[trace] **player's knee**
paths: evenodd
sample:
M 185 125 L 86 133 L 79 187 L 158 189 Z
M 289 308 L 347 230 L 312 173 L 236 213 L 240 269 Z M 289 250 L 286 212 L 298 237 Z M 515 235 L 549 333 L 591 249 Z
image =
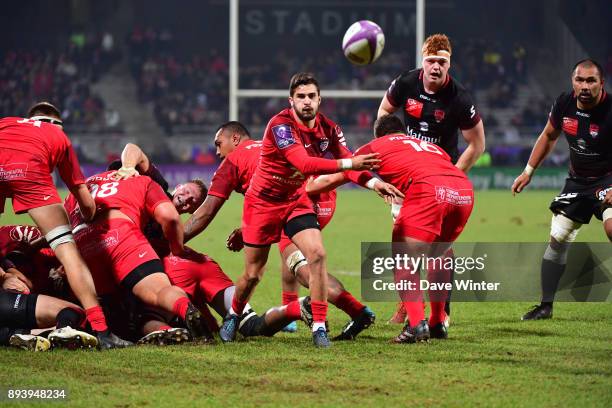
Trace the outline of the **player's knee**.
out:
M 306 257 L 309 264 L 315 264 L 324 262 L 326 259 L 326 252 L 323 246 L 321 245 L 317 245 L 309 250 L 307 255 Z
M 55 250 L 59 246 L 66 243 L 75 243 L 72 231 L 69 225 L 63 225 L 53 229 L 46 234 L 45 238 L 49 245 L 52 250 Z
M 290 273 L 295 277 L 300 268 L 304 266 L 308 263 L 306 258 L 300 250 L 296 250 L 287 257 L 286 264 L 288 268 Z
M 557 242 L 561 244 L 574 242 L 582 224 L 574 221 L 561 214 L 556 214 L 552 216 L 551 227 L 551 231 L 550 235 Z
M 254 284 L 258 284 L 261 279 L 263 275 L 263 268 L 251 268 L 246 270 L 245 277 L 246 281 L 251 285 Z

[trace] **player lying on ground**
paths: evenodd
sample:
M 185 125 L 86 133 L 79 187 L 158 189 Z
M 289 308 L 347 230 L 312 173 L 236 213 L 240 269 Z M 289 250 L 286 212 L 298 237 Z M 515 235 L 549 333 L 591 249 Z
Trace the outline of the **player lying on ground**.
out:
M 65 204 L 72 223 L 76 241 L 85 260 L 91 269 L 98 292 L 104 294 L 115 292 L 119 287 L 127 292 L 132 293 L 145 304 L 157 307 L 177 315 L 183 320 L 195 340 L 212 341 L 212 335 L 201 322 L 201 315 L 197 308 L 191 303 L 183 290 L 171 284 L 164 271 L 163 264 L 145 237 L 142 230 L 150 217 L 160 224 L 173 254 L 180 254 L 184 253 L 183 240 L 183 229 L 178 212 L 159 185 L 146 176 L 138 176 L 120 180 L 115 177 L 115 171 L 95 175 L 87 179 L 87 184 L 99 210 L 95 220 L 90 223 L 84 223 L 79 214 L 75 199 L 69 195 Z
M 612 100 L 604 89 L 604 72 L 598 63 L 590 59 L 577 62 L 572 72 L 572 81 L 573 91 L 561 94 L 554 103 L 547 123 L 535 144 L 525 169 L 515 180 L 511 189 L 513 194 L 519 193 L 529 184 L 534 173 L 553 149 L 562 132 L 565 136 L 569 145 L 570 155 L 569 174 L 562 192 L 550 203 L 550 210 L 553 212 L 549 244 L 544 254 L 541 265 L 541 280 L 542 296 L 540 305 L 535 306 L 523 316 L 522 320 L 548 319 L 552 317 L 554 297 L 567 262 L 567 253 L 581 226 L 589 223 L 593 215 L 598 219 L 603 221 L 604 232 L 612 242 Z
M 407 136 L 400 119 L 392 115 L 385 115 L 376 120 L 374 131 L 375 140 L 357 149 L 356 154 L 377 153 L 381 161 L 377 173 L 383 180 L 396 186 L 405 196 L 402 207 L 394 223 L 393 234 L 393 242 L 401 243 L 393 249 L 411 257 L 419 257 L 424 254 L 432 258 L 442 256 L 463 230 L 473 208 L 473 188 L 466 174 L 452 164 L 448 155 L 436 145 Z M 430 319 L 425 321 L 422 294 L 417 283 L 416 290 L 399 292 L 410 321 L 393 341 L 397 343 L 412 343 L 427 340 L 431 337 L 445 339 L 448 335 L 444 322 L 445 316 L 444 306 L 448 295 L 446 291 L 430 290 Z M 450 282 L 450 271 L 446 269 L 431 269 L 427 271 L 429 282 Z M 408 269 L 396 270 L 395 281 L 406 280 L 418 282 L 419 274 Z
M 65 269 L 68 281 L 79 302 L 83 305 L 89 322 L 103 348 L 123 346 L 123 342 L 109 331 L 102 310 L 99 305 L 90 272 L 81 257 L 75 245 L 68 220 L 50 173 L 57 167 L 60 175 L 78 204 L 84 219 L 91 220 L 95 213 L 95 205 L 85 185 L 78 161 L 69 140 L 62 130 L 62 122 L 58 109 L 44 101 L 31 107 L 27 118 L 8 117 L 0 120 L 0 167 L 4 170 L 0 175 L 0 215 L 3 211 L 6 198 L 12 198 L 14 213 L 19 214 L 27 212 L 39 228 Z
M 41 260 L 47 256 L 39 255 L 40 231 L 36 227 L 25 225 L 0 226 L 0 300 L 0 345 L 11 345 L 35 351 L 47 350 L 52 344 L 53 347 L 84 348 L 95 347 L 98 343 L 95 337 L 80 330 L 85 322 L 85 313 L 81 308 L 70 302 L 45 293 L 45 285 L 40 283 L 49 279 L 49 270 Z M 56 330 L 52 331 L 47 338 L 30 334 L 30 329 L 41 328 L 49 328 L 55 326 Z M 20 266 L 27 264 L 18 262 L 26 256 L 28 269 L 20 270 Z M 51 255 L 55 267 L 61 267 L 55 256 Z

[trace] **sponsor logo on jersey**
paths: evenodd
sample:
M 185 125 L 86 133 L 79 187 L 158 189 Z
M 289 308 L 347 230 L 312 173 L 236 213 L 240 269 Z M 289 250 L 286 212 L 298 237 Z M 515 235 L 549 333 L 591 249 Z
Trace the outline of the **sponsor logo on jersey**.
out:
M 591 124 L 589 128 L 589 132 L 591 136 L 591 137 L 595 138 L 598 136 L 599 130 L 599 126 L 595 124 Z
M 421 122 L 419 122 L 419 124 L 421 132 L 426 132 L 430 129 L 428 128 L 429 124 L 427 122 L 423 121 Z
M 272 130 L 273 136 L 274 134 L 275 141 L 279 149 L 284 149 L 296 143 L 295 137 L 290 126 L 286 124 L 282 124 L 273 127 Z
M 571 200 L 577 197 L 578 195 L 578 193 L 564 193 L 566 194 L 561 194 L 555 197 L 554 200 L 556 202 L 560 202 L 565 204 L 569 204 Z
M 319 143 L 319 147 L 321 151 L 325 151 L 328 147 L 329 145 L 329 141 L 328 139 L 324 139 Z
M 9 236 L 12 241 L 17 241 L 30 242 L 36 239 L 40 238 L 41 235 L 39 230 L 37 228 L 30 226 L 24 226 L 20 225 L 12 228 L 9 232 Z
M 437 123 L 441 122 L 444 119 L 445 115 L 445 114 L 444 110 L 438 109 L 437 108 L 434 112 L 434 117 Z
M 416 118 L 421 118 L 423 106 L 423 103 L 411 98 L 409 98 L 406 102 L 405 108 L 405 112 L 411 116 L 415 117 Z
M 588 118 L 590 117 L 590 114 L 578 111 L 576 111 L 576 115 Z
M 609 191 L 612 191 L 612 186 L 606 188 L 605 189 L 603 188 L 598 189 L 595 193 L 596 198 L 600 201 L 603 201 L 606 195 Z
M 570 135 L 572 136 L 576 136 L 578 132 L 578 120 L 574 118 L 564 117 L 563 116 L 562 125 L 562 129 L 565 133 Z
M 5 164 L 0 164 L 0 181 L 8 181 L 16 179 L 21 179 L 27 177 L 28 163 L 7 163 Z
M 406 127 L 408 136 L 431 143 L 438 144 L 439 142 L 439 138 L 437 137 L 433 137 L 425 136 L 420 132 L 413 129 L 409 126 Z M 398 138 L 398 140 L 403 140 L 402 138 Z M 389 139 L 393 141 L 394 138 Z

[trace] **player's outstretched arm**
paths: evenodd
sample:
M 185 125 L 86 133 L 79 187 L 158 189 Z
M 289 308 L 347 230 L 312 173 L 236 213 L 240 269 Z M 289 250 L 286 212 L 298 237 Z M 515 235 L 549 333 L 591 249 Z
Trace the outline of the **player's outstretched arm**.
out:
M 309 194 L 313 194 L 313 195 L 331 191 L 344 184 L 350 181 L 349 179 L 345 177 L 345 172 L 340 172 L 338 173 L 322 175 L 309 179 L 305 187 L 305 191 Z
M 554 128 L 549 119 L 544 129 L 538 138 L 531 153 L 530 157 L 526 166 L 522 173 L 516 178 L 511 188 L 513 195 L 521 192 L 530 182 L 534 172 L 553 149 L 557 141 L 560 134 L 560 130 Z
M 209 194 L 204 201 L 185 223 L 184 228 L 184 242 L 188 241 L 206 229 L 226 200 L 220 197 L 214 196 Z
M 155 208 L 153 216 L 156 222 L 158 222 L 162 227 L 164 235 L 169 242 L 171 253 L 178 256 L 184 252 L 183 237 L 183 225 L 182 227 L 180 216 L 174 206 L 171 202 L 163 202 Z
M 70 192 L 74 196 L 78 203 L 80 211 L 82 216 L 85 221 L 90 221 L 94 218 L 96 210 L 96 206 L 95 202 L 88 189 L 86 184 L 79 184 L 69 188 Z
M 483 123 L 481 119 L 474 127 L 466 130 L 462 130 L 462 134 L 465 140 L 468 145 L 457 161 L 456 166 L 458 168 L 464 172 L 467 173 L 476 162 L 480 156 L 484 153 L 485 147 L 485 135 Z

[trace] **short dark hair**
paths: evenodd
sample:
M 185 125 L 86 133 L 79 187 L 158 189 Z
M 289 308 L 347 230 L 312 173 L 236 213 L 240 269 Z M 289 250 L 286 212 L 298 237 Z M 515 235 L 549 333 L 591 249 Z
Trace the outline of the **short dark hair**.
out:
M 218 127 L 215 133 L 217 133 L 219 130 L 228 131 L 232 133 L 238 133 L 241 137 L 245 136 L 249 138 L 251 137 L 250 133 L 244 124 L 238 121 L 229 121 L 224 123 Z
M 374 136 L 379 137 L 391 134 L 395 134 L 400 133 L 405 135 L 406 131 L 401 119 L 394 115 L 388 114 L 382 116 L 375 121 L 374 126 Z
M 589 67 L 595 66 L 602 81 L 604 80 L 604 71 L 602 67 L 599 63 L 594 60 L 590 58 L 586 58 L 579 61 L 574 65 L 572 72 L 572 77 L 573 77 L 578 67 L 591 68 Z
M 294 92 L 296 88 L 302 85 L 307 85 L 312 84 L 316 85 L 317 93 L 320 94 L 320 88 L 319 84 L 317 80 L 312 73 L 301 72 L 292 76 L 290 83 L 290 96 L 293 96 Z
M 191 179 L 186 183 L 192 183 L 198 186 L 199 189 L 201 194 L 201 201 L 198 205 L 198 206 L 202 204 L 207 195 L 208 190 L 206 185 L 203 180 L 198 178 L 193 178 L 195 179 Z
M 29 110 L 28 113 L 28 118 L 35 116 L 44 116 L 53 117 L 61 120 L 61 114 L 58 108 L 57 108 L 52 104 L 45 101 L 35 103 Z

